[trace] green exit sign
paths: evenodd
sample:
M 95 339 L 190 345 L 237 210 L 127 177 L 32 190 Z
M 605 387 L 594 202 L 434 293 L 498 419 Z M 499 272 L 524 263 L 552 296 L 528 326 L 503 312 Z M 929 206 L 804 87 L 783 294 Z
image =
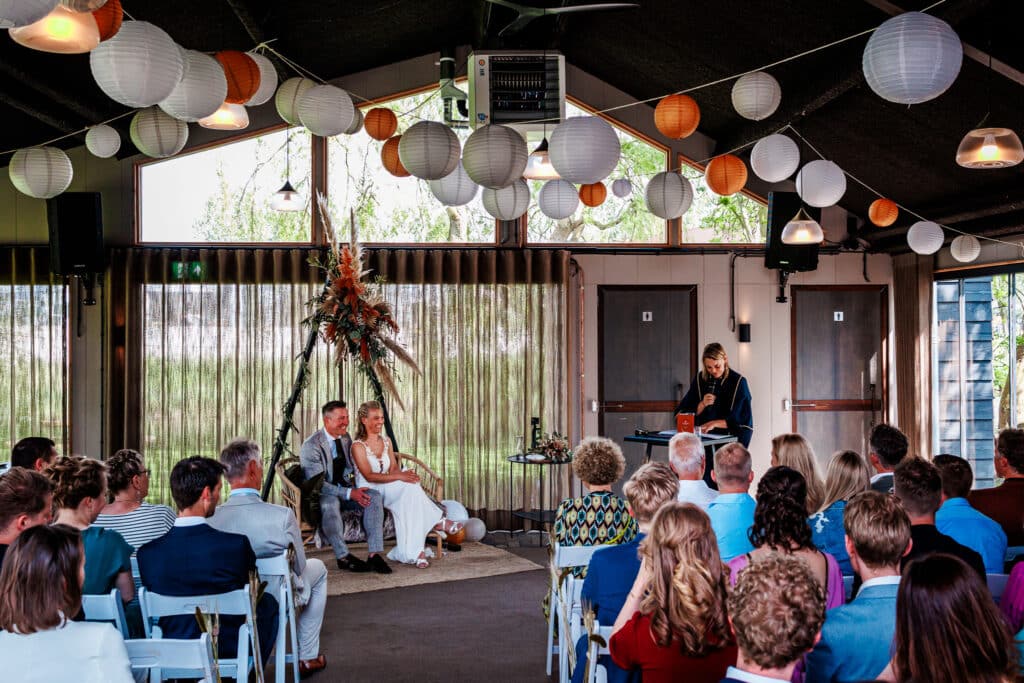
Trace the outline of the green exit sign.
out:
M 170 263 L 171 273 L 171 279 L 178 281 L 191 281 L 196 282 L 205 280 L 206 272 L 206 266 L 199 261 L 174 261 Z

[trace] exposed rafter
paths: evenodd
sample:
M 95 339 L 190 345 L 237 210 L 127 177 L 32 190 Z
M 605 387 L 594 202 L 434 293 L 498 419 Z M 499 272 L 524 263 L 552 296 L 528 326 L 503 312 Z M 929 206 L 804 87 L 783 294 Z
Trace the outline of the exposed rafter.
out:
M 262 22 L 258 21 L 253 14 L 246 0 L 226 0 L 226 2 L 246 32 L 255 44 L 263 43 L 267 38 Z M 265 53 L 265 55 L 274 65 L 279 74 L 279 78 L 284 78 L 294 70 L 285 64 L 272 52 Z
M 0 59 L 0 74 L 34 91 L 40 95 L 79 117 L 86 123 L 97 123 L 109 117 L 109 114 L 102 113 L 82 102 L 72 98 L 65 93 L 46 85 L 45 80 L 36 75 L 27 72 L 19 68 L 7 60 Z M 76 130 L 76 127 L 69 130 Z

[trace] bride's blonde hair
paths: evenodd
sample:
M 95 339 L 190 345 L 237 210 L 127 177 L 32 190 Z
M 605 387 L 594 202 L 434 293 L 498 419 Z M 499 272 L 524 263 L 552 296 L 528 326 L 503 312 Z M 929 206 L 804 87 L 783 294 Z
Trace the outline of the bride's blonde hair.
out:
M 357 411 L 357 417 L 356 440 L 364 440 L 368 434 L 363 420 L 367 418 L 372 410 L 382 410 L 381 404 L 377 401 L 368 401 L 361 404 Z

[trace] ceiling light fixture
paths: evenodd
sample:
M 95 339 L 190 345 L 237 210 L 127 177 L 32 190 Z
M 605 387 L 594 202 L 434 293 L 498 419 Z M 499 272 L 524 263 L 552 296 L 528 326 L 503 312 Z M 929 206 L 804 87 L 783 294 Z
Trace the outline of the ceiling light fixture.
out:
M 58 4 L 48 15 L 29 25 L 10 29 L 9 34 L 14 41 L 28 48 L 46 52 L 62 54 L 76 54 L 89 52 L 99 45 L 100 41 L 99 27 L 91 12 L 76 12 Z
M 246 108 L 242 105 L 225 102 L 212 114 L 206 117 L 199 119 L 198 123 L 202 127 L 217 130 L 240 130 L 248 127 L 249 123 L 249 118 Z
M 786 244 L 793 245 L 800 245 L 821 244 L 824 239 L 824 233 L 819 223 L 809 216 L 802 206 L 795 216 L 785 226 L 781 235 L 781 241 Z
M 560 176 L 551 163 L 548 148 L 548 141 L 545 136 L 542 141 L 532 153 L 528 156 L 526 168 L 523 174 L 523 177 L 530 180 L 547 180 L 560 179 Z
M 305 203 L 301 196 L 295 189 L 290 182 L 290 139 L 291 135 L 289 130 L 287 134 L 286 143 L 286 182 L 272 197 L 270 203 L 272 209 L 278 211 L 287 212 L 302 211 L 305 207 Z
M 1024 148 L 1017 134 L 1008 128 L 979 128 L 968 132 L 961 141 L 956 154 L 956 162 L 962 167 L 974 169 L 982 169 L 1005 168 L 1014 166 L 1024 161 Z

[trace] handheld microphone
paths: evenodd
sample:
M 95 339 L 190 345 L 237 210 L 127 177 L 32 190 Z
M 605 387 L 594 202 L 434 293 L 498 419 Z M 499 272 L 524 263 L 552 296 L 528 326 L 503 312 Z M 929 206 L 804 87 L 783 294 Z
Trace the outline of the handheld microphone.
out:
M 717 390 L 718 382 L 716 378 L 712 378 L 708 385 L 708 389 L 707 393 L 710 393 L 717 396 Z

